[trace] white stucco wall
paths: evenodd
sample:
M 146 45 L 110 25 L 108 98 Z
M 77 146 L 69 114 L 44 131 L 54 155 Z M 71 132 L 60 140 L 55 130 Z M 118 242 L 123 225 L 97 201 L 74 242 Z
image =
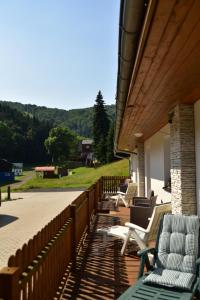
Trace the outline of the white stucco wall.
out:
M 171 194 L 162 189 L 165 185 L 165 181 L 169 180 L 169 176 L 170 165 L 169 132 L 169 125 L 167 125 L 164 127 L 145 142 L 145 191 L 147 195 L 149 189 L 153 190 L 158 197 L 157 202 L 160 203 L 161 201 L 166 202 L 171 201 Z
M 195 126 L 195 143 L 196 161 L 196 190 L 197 204 L 197 209 L 199 217 L 200 215 L 200 100 L 194 104 L 194 108 Z

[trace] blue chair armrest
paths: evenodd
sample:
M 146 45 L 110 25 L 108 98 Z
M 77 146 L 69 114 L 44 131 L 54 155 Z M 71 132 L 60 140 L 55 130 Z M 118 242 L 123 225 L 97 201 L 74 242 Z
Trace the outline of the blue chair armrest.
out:
M 146 249 L 139 250 L 137 253 L 138 256 L 140 257 L 148 254 L 149 253 L 153 254 L 154 256 L 156 252 L 156 249 L 154 248 L 144 248 Z
M 146 265 L 147 272 L 148 271 L 153 270 L 153 266 L 150 264 L 148 256 L 149 253 L 154 255 L 155 257 L 156 253 L 156 249 L 154 248 L 144 248 L 146 249 L 139 250 L 137 253 L 138 256 L 141 257 L 139 273 L 138 274 L 138 279 L 142 277 L 144 274 L 144 269 Z

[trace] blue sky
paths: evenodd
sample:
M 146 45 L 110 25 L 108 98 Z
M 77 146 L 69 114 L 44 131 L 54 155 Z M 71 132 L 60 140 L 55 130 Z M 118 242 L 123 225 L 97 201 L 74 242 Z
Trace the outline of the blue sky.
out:
M 68 109 L 93 106 L 98 90 L 101 89 L 106 104 L 113 104 L 115 100 L 117 73 L 118 35 L 119 11 L 119 0 L 8 0 L 0 1 L 0 16 L 1 20 L 0 33 L 1 42 L 0 53 L 0 99 L 5 100 Z

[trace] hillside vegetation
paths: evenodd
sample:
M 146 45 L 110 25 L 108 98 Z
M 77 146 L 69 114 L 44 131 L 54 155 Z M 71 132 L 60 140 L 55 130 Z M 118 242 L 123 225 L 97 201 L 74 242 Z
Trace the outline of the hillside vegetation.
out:
M 22 162 L 26 163 L 39 162 L 44 162 L 49 160 L 46 150 L 44 146 L 44 140 L 48 137 L 49 131 L 51 127 L 49 123 L 40 121 L 36 118 L 32 116 L 23 113 L 16 109 L 12 108 L 4 103 L 0 103 L 0 158 L 5 158 L 14 162 Z
M 47 107 L 28 104 L 23 104 L 16 102 L 4 101 L 0 101 L 0 104 L 5 104 L 12 108 L 17 109 L 17 110 L 26 114 L 32 117 L 35 117 L 41 121 L 46 121 L 50 123 L 52 128 L 58 125 L 63 125 L 67 127 L 73 131 L 78 135 L 92 138 L 93 134 L 93 118 L 94 112 L 93 107 L 81 109 L 76 109 L 68 110 L 53 108 L 47 108 Z M 113 121 L 115 117 L 115 105 L 106 105 L 105 107 L 109 117 Z
M 81 167 L 73 170 L 73 175 L 63 177 L 59 179 L 44 179 L 35 177 L 16 190 L 42 189 L 43 188 L 47 189 L 54 188 L 87 188 L 95 182 L 102 176 L 128 176 L 128 161 L 129 160 L 125 159 L 105 165 L 98 168 L 91 168 Z

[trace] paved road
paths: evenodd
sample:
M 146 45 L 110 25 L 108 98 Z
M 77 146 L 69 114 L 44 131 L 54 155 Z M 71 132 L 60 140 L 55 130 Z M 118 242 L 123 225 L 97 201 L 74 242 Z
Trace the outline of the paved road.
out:
M 9 257 L 14 254 L 17 249 L 20 248 L 53 218 L 57 215 L 77 197 L 82 191 L 69 191 L 67 192 L 52 192 L 12 193 L 12 201 L 3 202 L 0 208 L 0 268 L 6 266 Z

